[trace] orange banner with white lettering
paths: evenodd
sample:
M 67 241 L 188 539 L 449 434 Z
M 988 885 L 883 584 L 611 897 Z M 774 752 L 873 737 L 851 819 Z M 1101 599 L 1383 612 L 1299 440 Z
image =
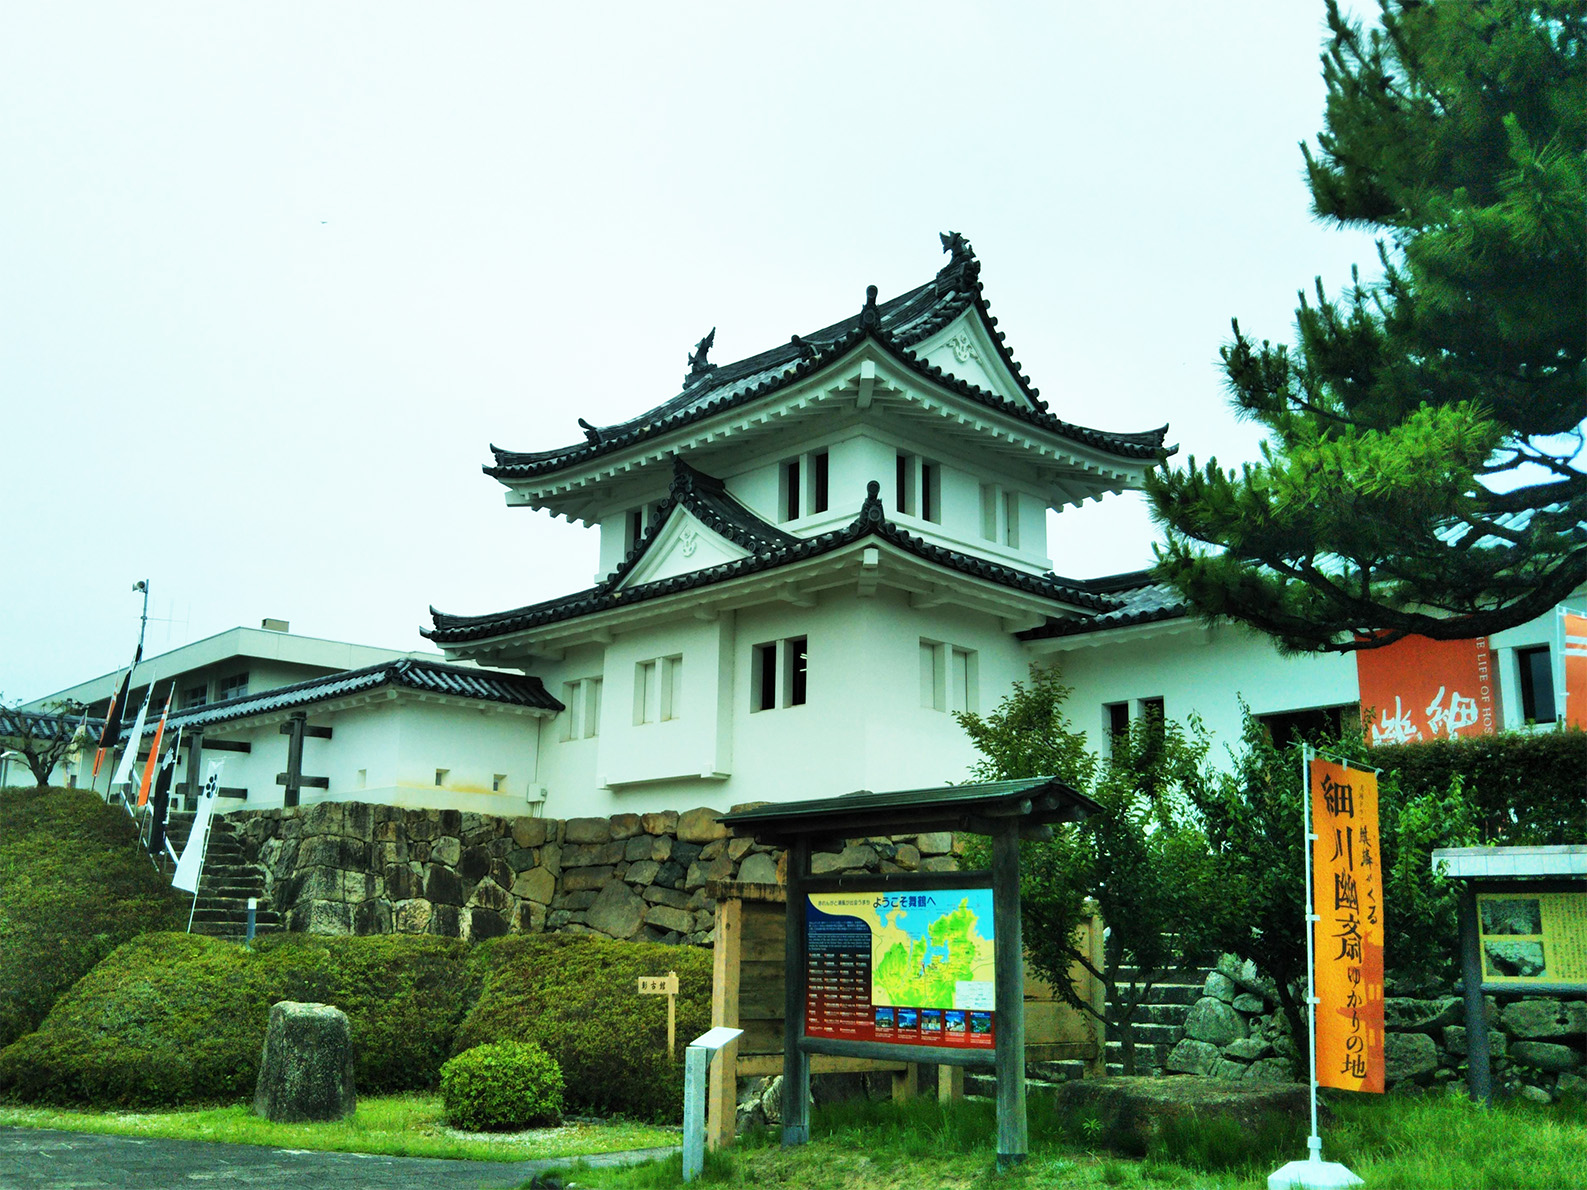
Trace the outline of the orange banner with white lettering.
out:
M 1313 827 L 1313 892 L 1316 1011 L 1316 1074 L 1318 1085 L 1380 1094 L 1384 1089 L 1384 938 L 1381 869 L 1378 842 L 1378 794 L 1376 773 L 1314 758 L 1310 766 L 1311 819 Z
M 1371 744 L 1399 744 L 1460 736 L 1495 733 L 1499 726 L 1497 687 L 1487 638 L 1438 642 L 1421 636 L 1408 636 L 1385 647 L 1361 650 L 1356 654 L 1360 700 Z
M 1564 666 L 1566 699 L 1564 708 L 1566 723 L 1579 727 L 1587 727 L 1587 615 L 1563 612 Z

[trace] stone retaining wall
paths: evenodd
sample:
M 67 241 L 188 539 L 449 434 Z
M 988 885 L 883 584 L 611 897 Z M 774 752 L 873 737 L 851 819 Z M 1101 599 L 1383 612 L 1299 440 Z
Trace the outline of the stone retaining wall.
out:
M 1295 1047 L 1271 984 L 1257 976 L 1253 965 L 1226 955 L 1207 977 L 1202 998 L 1193 1006 L 1184 1026 L 1185 1035 L 1168 1054 L 1166 1072 L 1252 1080 L 1288 1080 Z M 1565 1094 L 1587 1095 L 1587 1000 L 1518 995 L 1486 998 L 1494 1090 L 1547 1103 Z M 1385 1079 L 1387 1089 L 1412 1090 L 1465 1079 L 1467 1047 L 1463 1000 L 1450 996 L 1430 1000 L 1390 997 L 1385 1000 Z
M 265 872 L 265 893 L 287 930 L 334 934 L 422 933 L 476 939 L 521 932 L 592 933 L 622 939 L 709 945 L 713 939 L 715 903 L 706 893 L 707 881 L 776 882 L 785 874 L 783 853 L 730 834 L 710 809 L 560 820 L 529 817 L 503 818 L 449 810 L 424 810 L 358 803 L 322 803 L 289 809 L 240 812 L 228 816 L 245 854 Z M 840 852 L 817 852 L 811 859 L 816 875 L 956 870 L 952 835 L 937 833 L 849 842 Z

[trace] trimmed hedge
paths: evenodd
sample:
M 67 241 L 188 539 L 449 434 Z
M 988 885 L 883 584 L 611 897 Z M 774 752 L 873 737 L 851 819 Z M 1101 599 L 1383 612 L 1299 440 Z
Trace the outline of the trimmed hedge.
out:
M 567 1107 L 583 1114 L 619 1114 L 675 1122 L 681 1114 L 683 1045 L 708 1027 L 712 958 L 707 950 L 571 936 L 512 936 L 475 945 L 431 936 L 330 937 L 286 934 L 263 937 L 253 951 L 203 936 L 149 934 L 123 945 L 63 995 L 38 1030 L 0 1051 L 0 1091 L 26 1101 L 143 1107 L 251 1098 L 271 1004 L 284 999 L 335 1004 L 350 1016 L 359 1091 L 384 1092 L 436 1087 L 446 1058 L 482 1043 L 509 1041 L 536 1043 L 559 1064 L 568 1082 Z M 666 997 L 637 995 L 637 977 L 678 971 L 678 1060 L 666 1060 Z
M 64 995 L 39 1029 L 0 1052 L 0 1089 L 26 1101 L 142 1106 L 248 1099 L 253 1093 L 271 1004 L 281 1000 L 327 1002 L 350 1016 L 359 1090 L 381 1092 L 435 1087 L 457 1025 L 477 992 L 479 980 L 470 974 L 466 942 L 428 937 L 333 938 L 286 935 L 269 936 L 253 953 L 232 943 L 186 934 L 150 934 L 122 946 Z
M 515 1131 L 559 1122 L 563 1104 L 564 1078 L 558 1064 L 537 1046 L 516 1042 L 503 1042 L 477 1046 L 454 1057 L 441 1068 L 441 1086 L 446 1120 L 455 1127 L 472 1131 Z
M 702 949 L 615 941 L 588 936 L 534 935 L 501 937 L 478 945 L 476 961 L 486 973 L 483 991 L 462 1025 L 455 1045 L 460 1049 L 498 1039 L 515 1038 L 536 1043 L 558 1062 L 566 1078 L 568 1110 L 583 1114 L 624 1116 L 673 1123 L 681 1120 L 684 1050 L 688 1042 L 709 1027 L 712 971 L 711 953 Z M 638 995 L 637 977 L 662 975 L 678 972 L 677 1059 L 669 1062 L 666 1047 L 667 997 Z
M 1532 733 L 1513 732 L 1371 748 L 1370 762 L 1395 772 L 1403 798 L 1444 792 L 1458 775 L 1467 799 L 1475 806 L 1480 833 L 1489 843 L 1515 845 L 1557 845 L 1587 840 L 1587 731 L 1573 729 Z
M 106 806 L 97 795 L 83 789 L 32 788 L 0 790 L 0 1048 L 38 1027 L 58 997 L 122 943 L 146 931 L 180 929 L 186 921 L 186 901 L 163 881 L 137 843 L 135 826 L 120 808 Z

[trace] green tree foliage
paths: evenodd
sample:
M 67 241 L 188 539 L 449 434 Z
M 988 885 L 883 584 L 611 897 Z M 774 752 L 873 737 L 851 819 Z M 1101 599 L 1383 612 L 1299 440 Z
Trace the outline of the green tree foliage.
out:
M 1301 746 L 1275 747 L 1265 727 L 1246 711 L 1241 745 L 1230 771 L 1213 784 L 1199 786 L 1197 803 L 1216 859 L 1219 892 L 1227 910 L 1219 919 L 1221 948 L 1251 961 L 1272 982 L 1294 1038 L 1304 1036 L 1303 1000 L 1306 965 L 1304 924 L 1303 781 Z M 1457 775 L 1442 784 L 1403 788 L 1393 768 L 1379 772 L 1379 846 L 1384 882 L 1385 966 L 1399 994 L 1446 992 L 1454 977 L 1456 960 L 1455 896 L 1447 881 L 1433 869 L 1431 853 L 1435 848 L 1471 845 L 1479 841 L 1475 805 Z M 1382 764 L 1382 748 L 1368 753 L 1358 736 L 1314 741 L 1359 765 Z
M 1328 0 L 1325 126 L 1315 155 L 1303 145 L 1315 212 L 1322 220 L 1377 230 L 1383 277 L 1329 297 L 1318 279 L 1315 302 L 1301 295 L 1295 346 L 1257 343 L 1239 329 L 1221 353 L 1234 405 L 1269 431 L 1260 462 L 1226 472 L 1213 461 L 1148 480 L 1154 515 L 1167 531 L 1157 571 L 1207 617 L 1233 617 L 1270 634 L 1288 651 L 1348 651 L 1416 634 L 1454 640 L 1489 634 L 1543 614 L 1587 579 L 1587 476 L 1577 465 L 1587 404 L 1587 237 L 1584 150 L 1587 134 L 1587 10 L 1576 0 L 1381 0 L 1382 28 L 1363 33 Z
M 1153 985 L 1169 973 L 1196 967 L 1210 956 L 1213 942 L 1223 934 L 1217 919 L 1214 865 L 1194 807 L 1208 778 L 1204 763 L 1208 745 L 1198 728 L 1145 719 L 1114 739 L 1107 759 L 1096 758 L 1061 710 L 1069 691 L 1055 670 L 1032 667 L 1028 683 L 1018 683 L 990 715 L 960 714 L 957 718 L 983 755 L 974 772 L 983 781 L 1054 775 L 1093 798 L 1102 809 L 1077 825 L 1056 828 L 1051 841 L 1021 843 L 1021 903 L 1027 958 L 1068 1004 L 1099 1019 L 1120 1043 L 1124 1073 L 1134 1073 L 1133 1019 Z M 1109 930 L 1099 965 L 1076 931 L 1090 918 L 1093 897 Z M 1103 983 L 1107 1003 L 1101 1014 L 1075 990 L 1070 973 L 1076 965 Z M 986 861 L 972 851 L 970 862 Z

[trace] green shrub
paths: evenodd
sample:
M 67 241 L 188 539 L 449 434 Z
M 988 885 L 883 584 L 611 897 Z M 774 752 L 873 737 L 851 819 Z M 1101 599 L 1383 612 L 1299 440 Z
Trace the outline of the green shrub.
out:
M 87 789 L 31 788 L 0 790 L 0 1048 L 37 1027 L 58 997 L 120 944 L 146 931 L 180 929 L 185 923 L 186 903 L 161 877 L 137 843 L 134 825 L 121 809 L 107 806 Z
M 473 958 L 485 980 L 478 1000 L 464 1021 L 455 1042 L 458 1049 L 504 1038 L 520 1038 L 539 1045 L 558 1062 L 566 1078 L 568 1110 L 591 1115 L 623 1114 L 637 1119 L 676 1122 L 681 1118 L 683 1054 L 687 1042 L 710 1026 L 711 954 L 703 949 L 615 941 L 585 936 L 504 936 L 478 945 Z M 677 1000 L 677 1059 L 669 1062 L 666 1045 L 667 997 L 637 995 L 637 977 L 664 975 L 670 970 L 678 971 L 680 990 Z
M 442 1067 L 440 1082 L 446 1118 L 453 1126 L 470 1131 L 515 1131 L 534 1126 L 557 1123 L 562 1112 L 564 1084 L 563 1074 L 557 1063 L 538 1046 L 511 1041 L 476 1046 L 454 1057 Z
M 468 967 L 466 942 L 428 937 L 335 938 L 283 935 L 262 939 L 256 952 L 208 938 L 178 934 L 150 934 L 122 946 L 63 996 L 38 1030 L 0 1052 L 0 1090 L 29 1101 L 145 1107 L 201 1101 L 235 1101 L 252 1095 L 271 1004 L 284 999 L 332 1003 L 350 1016 L 359 1090 L 381 1092 L 434 1087 L 458 1024 L 479 987 Z

